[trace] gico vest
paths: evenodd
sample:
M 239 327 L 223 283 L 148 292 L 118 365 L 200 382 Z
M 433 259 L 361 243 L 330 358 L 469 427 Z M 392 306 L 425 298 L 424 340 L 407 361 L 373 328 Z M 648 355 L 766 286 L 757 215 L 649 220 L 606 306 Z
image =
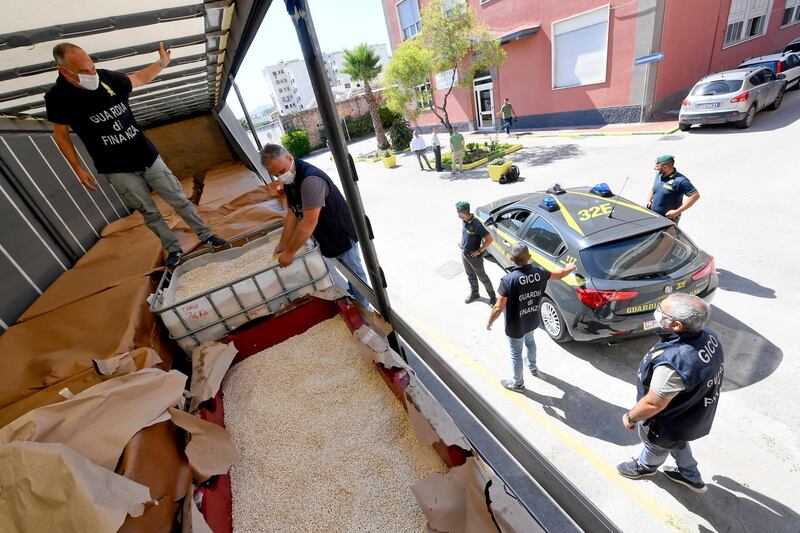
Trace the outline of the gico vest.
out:
M 349 210 L 344 198 L 329 176 L 318 168 L 299 159 L 294 159 L 296 174 L 293 183 L 284 187 L 289 207 L 294 213 L 298 220 L 303 220 L 303 211 L 301 187 L 303 180 L 308 176 L 316 176 L 326 181 L 328 188 L 328 193 L 325 199 L 325 205 L 321 208 L 318 222 L 312 234 L 318 242 L 323 256 L 331 258 L 337 257 L 348 251 L 358 239 L 355 230 Z
M 516 266 L 503 278 L 502 283 L 507 287 L 505 294 L 507 301 L 505 309 L 506 329 L 506 335 L 513 338 L 520 338 L 537 328 L 539 324 L 539 307 L 550 273 L 541 268 L 528 264 L 524 266 Z
M 691 441 L 707 435 L 710 431 L 717 407 L 724 371 L 724 358 L 722 346 L 717 335 L 707 327 L 698 333 L 661 335 L 661 340 L 644 356 L 638 372 L 637 389 L 637 401 L 641 399 L 647 392 L 655 367 L 666 364 L 673 368 L 681 377 L 686 389 L 673 398 L 665 409 L 650 419 L 650 430 L 665 441 Z

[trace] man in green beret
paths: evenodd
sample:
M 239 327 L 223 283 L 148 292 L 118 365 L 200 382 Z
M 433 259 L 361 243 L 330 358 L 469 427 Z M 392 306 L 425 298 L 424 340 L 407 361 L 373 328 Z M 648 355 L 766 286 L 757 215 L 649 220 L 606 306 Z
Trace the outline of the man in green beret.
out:
M 652 188 L 646 202 L 646 207 L 678 223 L 682 213 L 688 209 L 699 200 L 700 194 L 688 179 L 675 169 L 674 155 L 662 155 L 657 157 L 655 167 L 657 174 Z
M 463 223 L 462 238 L 459 245 L 462 251 L 462 261 L 471 288 L 469 296 L 465 299 L 465 303 L 471 303 L 479 298 L 479 292 L 478 279 L 482 283 L 489 297 L 489 303 L 493 306 L 496 302 L 496 296 L 491 282 L 485 271 L 483 261 L 483 254 L 493 242 L 493 238 L 482 224 L 470 211 L 470 204 L 465 201 L 460 201 L 456 203 L 457 214 Z

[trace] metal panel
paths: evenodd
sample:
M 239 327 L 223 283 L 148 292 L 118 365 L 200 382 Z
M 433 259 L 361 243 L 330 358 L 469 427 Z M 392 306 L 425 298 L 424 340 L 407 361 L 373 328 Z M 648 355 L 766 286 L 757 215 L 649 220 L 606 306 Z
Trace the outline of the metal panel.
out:
M 52 221 L 54 226 L 73 252 L 76 258 L 85 253 L 97 238 L 95 231 L 89 224 L 69 192 L 59 181 L 40 154 L 30 135 L 0 135 L 0 154 L 17 178 L 19 184 L 24 188 L 46 216 Z
M 47 229 L 27 206 L 25 201 L 15 190 L 14 186 L 4 172 L 0 171 L 0 218 L 3 222 L 3 230 L 0 234 L 0 292 L 3 296 L 0 300 L 0 320 L 7 325 L 13 324 L 16 320 L 39 295 L 48 286 L 71 265 L 71 261 L 49 234 Z

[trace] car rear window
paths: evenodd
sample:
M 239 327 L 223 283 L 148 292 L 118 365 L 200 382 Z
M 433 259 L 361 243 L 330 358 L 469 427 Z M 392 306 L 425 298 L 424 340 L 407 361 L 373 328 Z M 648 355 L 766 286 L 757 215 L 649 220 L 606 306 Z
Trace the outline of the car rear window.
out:
M 598 245 L 580 251 L 581 261 L 589 275 L 597 278 L 618 280 L 629 279 L 643 279 L 671 274 L 687 265 L 696 255 L 698 251 L 694 244 L 676 227 L 672 226 L 649 233 Z
M 747 68 L 760 67 L 766 67 L 770 69 L 774 72 L 777 72 L 778 66 L 778 60 L 771 60 L 773 61 L 768 61 L 749 63 L 745 65 Z
M 692 96 L 707 96 L 731 93 L 738 91 L 742 86 L 744 80 L 718 80 L 714 81 L 703 83 L 696 86 L 691 93 Z

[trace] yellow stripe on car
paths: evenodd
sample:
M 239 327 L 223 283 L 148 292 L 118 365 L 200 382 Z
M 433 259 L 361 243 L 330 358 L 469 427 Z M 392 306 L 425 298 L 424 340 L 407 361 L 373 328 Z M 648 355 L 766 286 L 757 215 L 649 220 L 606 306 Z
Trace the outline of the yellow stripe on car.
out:
M 531 258 L 535 263 L 551 272 L 562 269 L 557 264 L 534 250 L 530 247 L 528 247 Z M 582 286 L 575 274 L 572 273 L 560 280 L 571 286 L 578 287 Z M 516 244 L 520 241 L 499 229 L 495 226 L 495 230 L 497 234 L 512 245 Z M 500 245 L 493 243 L 510 261 L 511 259 L 510 255 L 505 252 Z
M 577 192 L 573 191 L 569 191 L 569 194 L 574 194 L 602 200 L 606 202 L 610 202 L 619 205 L 653 216 L 659 216 L 659 215 L 643 207 L 630 203 L 603 197 L 587 193 Z
M 586 236 L 576 221 L 562 203 L 558 199 L 557 197 L 553 196 L 558 205 L 560 209 L 559 210 L 563 216 L 567 224 L 574 230 L 582 236 Z

